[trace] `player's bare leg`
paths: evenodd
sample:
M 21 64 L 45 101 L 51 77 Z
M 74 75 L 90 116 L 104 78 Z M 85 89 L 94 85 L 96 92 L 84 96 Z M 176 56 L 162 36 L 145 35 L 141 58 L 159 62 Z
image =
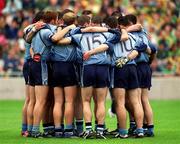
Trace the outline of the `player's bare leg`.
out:
M 65 103 L 64 101 L 62 108 L 62 115 L 61 122 L 61 126 L 64 132 L 64 117 L 65 107 Z
M 91 104 L 91 99 L 93 92 L 93 87 L 83 87 L 82 89 L 81 87 L 81 92 L 83 104 L 83 112 L 85 124 L 86 129 L 85 132 L 84 136 L 83 136 L 85 139 L 91 137 L 93 133 L 92 130 L 92 119 Z
M 123 88 L 114 88 L 113 90 L 113 94 L 115 99 L 116 105 L 116 113 L 119 126 L 119 135 L 116 136 L 119 136 L 121 138 L 126 138 L 128 137 L 127 133 L 128 135 L 126 124 L 127 115 L 126 117 L 125 99 L 125 96 L 126 90 Z
M 109 92 L 111 99 L 111 106 L 108 110 L 108 113 L 110 117 L 115 117 L 116 115 L 115 108 L 116 110 L 115 105 L 115 100 L 113 95 L 112 88 L 109 88 Z
M 128 95 L 130 102 L 132 105 L 134 113 L 134 117 L 136 124 L 136 130 L 138 134 L 139 132 L 139 136 L 138 137 L 144 136 L 143 135 L 143 128 L 142 130 L 143 122 L 143 117 L 144 115 L 141 103 L 139 101 L 139 94 L 138 89 L 130 89 L 132 90 L 128 90 Z
M 81 91 L 80 87 L 78 87 L 76 99 L 75 97 L 75 113 L 74 111 L 76 120 L 76 126 L 77 134 L 80 136 L 83 132 L 83 106 L 82 102 Z
M 54 99 L 54 94 L 53 89 L 54 88 L 50 87 L 49 88 L 48 94 L 46 102 L 44 109 L 42 121 L 43 127 L 43 137 L 53 137 L 54 135 L 54 124 L 53 115 Z
M 134 119 L 134 117 L 132 105 L 126 92 L 126 94 L 125 98 L 126 96 L 125 101 L 125 106 L 129 114 L 130 120 L 133 119 Z
M 99 136 L 103 138 L 106 139 L 103 135 L 104 134 L 104 130 L 105 126 L 104 127 L 105 121 L 106 112 L 105 105 L 106 99 L 108 88 L 106 87 L 102 88 L 97 88 L 95 89 L 97 102 L 96 114 L 97 122 L 97 127 L 96 132 L 97 130 L 97 135 L 98 137 L 98 134 L 102 136 Z
M 134 134 L 135 129 L 136 131 L 136 123 L 134 117 L 134 111 L 131 103 L 129 99 L 128 93 L 126 93 L 126 95 L 125 106 L 128 112 L 129 116 L 129 124 L 130 122 L 129 126 L 128 133 L 129 136 L 133 136 Z
M 40 123 L 42 119 L 45 106 L 47 98 L 48 92 L 48 86 L 35 86 L 35 90 L 36 102 L 34 108 L 33 116 L 34 114 L 33 126 L 32 133 L 35 138 L 37 133 L 38 134 L 39 133 L 39 129 Z
M 154 136 L 154 130 L 153 132 L 154 127 L 153 122 L 153 113 L 152 108 L 149 102 L 148 89 L 146 88 L 142 89 L 141 88 L 142 92 L 141 97 L 143 109 L 144 111 L 144 116 L 147 126 L 146 125 L 147 131 L 147 136 Z
M 96 88 L 95 91 L 96 89 L 97 103 L 97 110 L 96 115 L 98 122 L 98 124 L 102 124 L 103 125 L 105 121 L 105 113 L 106 115 L 105 108 L 105 104 L 107 93 L 107 87 L 105 88 Z
M 95 123 L 95 132 L 97 129 L 97 123 L 98 125 L 97 116 L 97 99 L 96 90 L 94 88 L 93 93 L 93 98 L 94 104 L 94 108 L 93 112 L 94 110 Z
M 52 87 L 51 90 L 51 91 L 49 95 L 50 104 L 49 113 L 49 117 L 48 121 L 52 124 L 53 124 L 54 127 L 54 120 L 53 115 L 54 101 L 54 92 Z
M 31 133 L 33 125 L 33 113 L 36 100 L 35 95 L 35 87 L 33 86 L 29 86 L 30 101 L 29 102 L 27 110 L 27 116 L 28 128 L 28 132 Z
M 54 90 L 54 102 L 53 115 L 54 119 L 55 131 L 55 136 L 58 137 L 62 137 L 63 131 L 62 126 L 61 128 L 61 124 L 63 116 L 63 109 L 64 99 L 64 95 L 63 88 L 59 87 L 55 87 Z
M 69 133 L 73 133 L 73 128 L 74 112 L 74 108 L 75 100 L 77 93 L 77 86 L 69 86 L 64 88 L 65 104 L 65 109 L 64 113 L 65 123 L 66 124 L 65 129 L 65 137 L 70 137 L 72 134 Z
M 86 123 L 89 122 L 93 121 L 92 120 L 91 104 L 91 100 L 93 88 L 91 87 L 84 87 L 86 88 L 81 88 L 82 99 L 83 103 L 83 111 L 84 119 Z
M 26 97 L 25 95 L 25 100 L 22 110 L 22 130 L 21 134 L 24 135 L 24 133 L 26 137 L 25 131 L 26 133 L 27 130 L 27 123 L 28 125 L 27 116 L 27 112 L 28 106 L 30 99 L 29 89 L 29 85 L 25 85 L 25 93 Z
M 75 109 L 75 115 L 76 119 L 80 119 L 78 120 L 83 119 L 83 110 L 82 99 L 81 94 L 80 90 L 81 92 L 80 88 L 78 88 L 78 92 L 76 97 L 75 100 L 75 107 L 76 111 Z

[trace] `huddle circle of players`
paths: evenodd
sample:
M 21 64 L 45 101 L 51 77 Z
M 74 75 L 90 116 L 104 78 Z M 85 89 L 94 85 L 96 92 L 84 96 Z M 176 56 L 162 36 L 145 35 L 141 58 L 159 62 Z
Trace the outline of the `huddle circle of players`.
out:
M 26 84 L 26 97 L 23 109 L 22 124 L 22 128 L 21 135 L 25 137 L 32 137 L 36 138 L 43 137 L 70 138 L 77 137 L 81 137 L 85 139 L 94 138 L 106 139 L 107 137 L 124 138 L 133 137 L 140 138 L 145 136 L 154 137 L 153 113 L 148 98 L 148 91 L 151 86 L 151 72 L 150 65 L 156 53 L 156 47 L 150 42 L 148 34 L 142 26 L 137 23 L 136 16 L 130 14 L 122 16 L 120 12 L 116 11 L 102 21 L 101 16 L 92 16 L 91 11 L 85 10 L 82 15 L 77 17 L 73 11 L 67 9 L 62 12 L 44 11 L 46 12 L 39 11 L 34 18 L 34 23 L 24 29 L 24 37 L 26 50 L 25 53 L 25 61 L 23 71 Z M 112 104 L 111 113 L 116 114 L 117 120 L 117 129 L 108 132 L 105 121 L 105 104 L 108 91 L 109 91 L 112 99 Z M 91 99 L 94 101 L 94 108 L 95 124 L 93 127 L 92 122 Z M 131 127 L 127 128 L 126 123 L 127 115 L 126 111 L 128 111 Z M 40 126 L 41 120 L 43 125 L 43 133 L 40 132 Z

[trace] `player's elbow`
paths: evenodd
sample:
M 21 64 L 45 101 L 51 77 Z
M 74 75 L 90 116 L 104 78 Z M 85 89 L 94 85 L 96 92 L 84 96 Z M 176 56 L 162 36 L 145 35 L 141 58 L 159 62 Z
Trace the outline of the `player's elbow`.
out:
M 58 42 L 60 39 L 55 36 L 52 36 L 51 39 L 52 42 Z

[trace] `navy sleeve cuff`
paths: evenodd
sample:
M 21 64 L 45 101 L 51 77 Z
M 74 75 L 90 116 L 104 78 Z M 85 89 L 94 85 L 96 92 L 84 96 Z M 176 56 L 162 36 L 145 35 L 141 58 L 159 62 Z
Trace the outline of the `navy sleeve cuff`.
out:
M 147 45 L 143 42 L 141 43 L 140 44 L 135 46 L 135 50 L 137 50 L 139 52 L 145 52 L 147 48 Z

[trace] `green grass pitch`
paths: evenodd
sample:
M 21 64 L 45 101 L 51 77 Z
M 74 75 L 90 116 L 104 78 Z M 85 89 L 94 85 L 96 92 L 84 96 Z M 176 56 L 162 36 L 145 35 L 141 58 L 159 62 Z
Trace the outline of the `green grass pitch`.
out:
M 1 100 L 0 103 L 0 144 L 112 144 L 166 144 L 180 144 L 180 100 L 176 100 L 162 101 L 164 100 L 151 101 L 152 106 L 154 111 L 155 129 L 155 137 L 151 138 L 133 139 L 135 138 L 123 139 L 115 139 L 99 140 L 95 139 L 91 140 L 84 140 L 79 138 L 77 139 L 58 139 L 54 138 L 50 139 L 44 139 L 24 138 L 20 136 L 21 124 L 21 110 L 23 103 L 23 101 L 11 101 Z M 116 118 L 110 118 L 107 114 L 106 119 L 106 123 L 107 127 L 111 130 L 115 129 L 116 125 Z M 107 109 L 110 105 L 110 101 L 107 101 Z

